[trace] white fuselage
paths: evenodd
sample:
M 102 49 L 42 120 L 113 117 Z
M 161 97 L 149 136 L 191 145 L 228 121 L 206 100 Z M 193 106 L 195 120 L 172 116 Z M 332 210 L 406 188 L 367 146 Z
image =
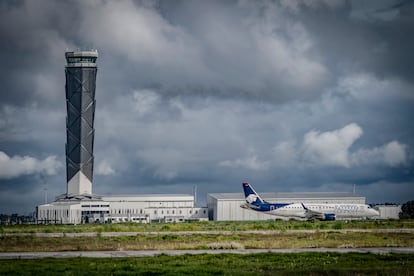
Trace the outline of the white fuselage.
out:
M 377 216 L 378 212 L 367 205 L 363 204 L 319 204 L 314 203 L 310 204 L 306 204 L 306 208 L 312 211 L 324 214 L 335 214 L 336 217 L 343 217 L 352 218 Z M 306 212 L 302 204 L 297 203 L 293 203 L 280 208 L 271 210 L 267 212 L 270 215 L 280 216 L 287 217 L 291 217 L 306 218 Z

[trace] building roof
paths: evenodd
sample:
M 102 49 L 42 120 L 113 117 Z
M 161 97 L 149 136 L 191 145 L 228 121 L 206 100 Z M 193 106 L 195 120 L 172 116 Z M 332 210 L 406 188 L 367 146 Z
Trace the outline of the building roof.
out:
M 321 198 L 325 199 L 332 198 L 365 198 L 362 196 L 347 192 L 268 192 L 258 194 L 264 199 L 278 199 L 276 198 L 291 199 L 303 198 L 306 199 Z M 218 200 L 244 200 L 244 193 L 209 193 L 208 195 Z
M 102 199 L 106 201 L 157 201 L 161 200 L 165 201 L 168 200 L 172 201 L 183 200 L 193 200 L 193 195 L 187 194 L 140 194 L 136 195 L 110 195 L 102 196 Z

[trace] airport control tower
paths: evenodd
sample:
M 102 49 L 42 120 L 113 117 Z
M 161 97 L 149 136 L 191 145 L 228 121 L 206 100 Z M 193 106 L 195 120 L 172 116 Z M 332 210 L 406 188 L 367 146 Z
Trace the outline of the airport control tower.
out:
M 66 148 L 67 193 L 67 196 L 92 194 L 93 167 L 94 159 L 93 153 L 94 137 L 95 90 L 97 69 L 96 62 L 98 55 L 98 51 L 74 51 L 65 53 L 67 64 L 65 68 L 66 82 L 65 88 L 66 92 L 67 115 L 66 126 L 67 137 Z

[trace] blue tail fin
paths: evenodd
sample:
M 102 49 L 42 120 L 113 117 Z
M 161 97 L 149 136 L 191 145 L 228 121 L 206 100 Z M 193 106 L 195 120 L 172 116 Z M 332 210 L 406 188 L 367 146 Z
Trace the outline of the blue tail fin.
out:
M 260 198 L 260 197 L 254 190 L 250 185 L 249 183 L 245 182 L 242 183 L 243 186 L 245 197 L 246 202 L 249 204 L 255 205 L 257 206 L 262 204 L 266 202 Z

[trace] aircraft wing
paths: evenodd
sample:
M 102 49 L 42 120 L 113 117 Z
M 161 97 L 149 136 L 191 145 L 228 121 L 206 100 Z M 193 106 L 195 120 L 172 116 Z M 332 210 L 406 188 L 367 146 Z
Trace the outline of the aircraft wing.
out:
M 302 207 L 303 207 L 305 211 L 305 215 L 306 219 L 310 220 L 319 218 L 324 215 L 323 214 L 319 212 L 308 209 L 302 202 Z
M 336 217 L 335 214 L 331 214 L 319 212 L 317 211 L 311 210 L 308 208 L 302 203 L 302 207 L 304 208 L 305 212 L 305 216 L 307 220 L 319 219 L 320 220 L 335 220 Z

